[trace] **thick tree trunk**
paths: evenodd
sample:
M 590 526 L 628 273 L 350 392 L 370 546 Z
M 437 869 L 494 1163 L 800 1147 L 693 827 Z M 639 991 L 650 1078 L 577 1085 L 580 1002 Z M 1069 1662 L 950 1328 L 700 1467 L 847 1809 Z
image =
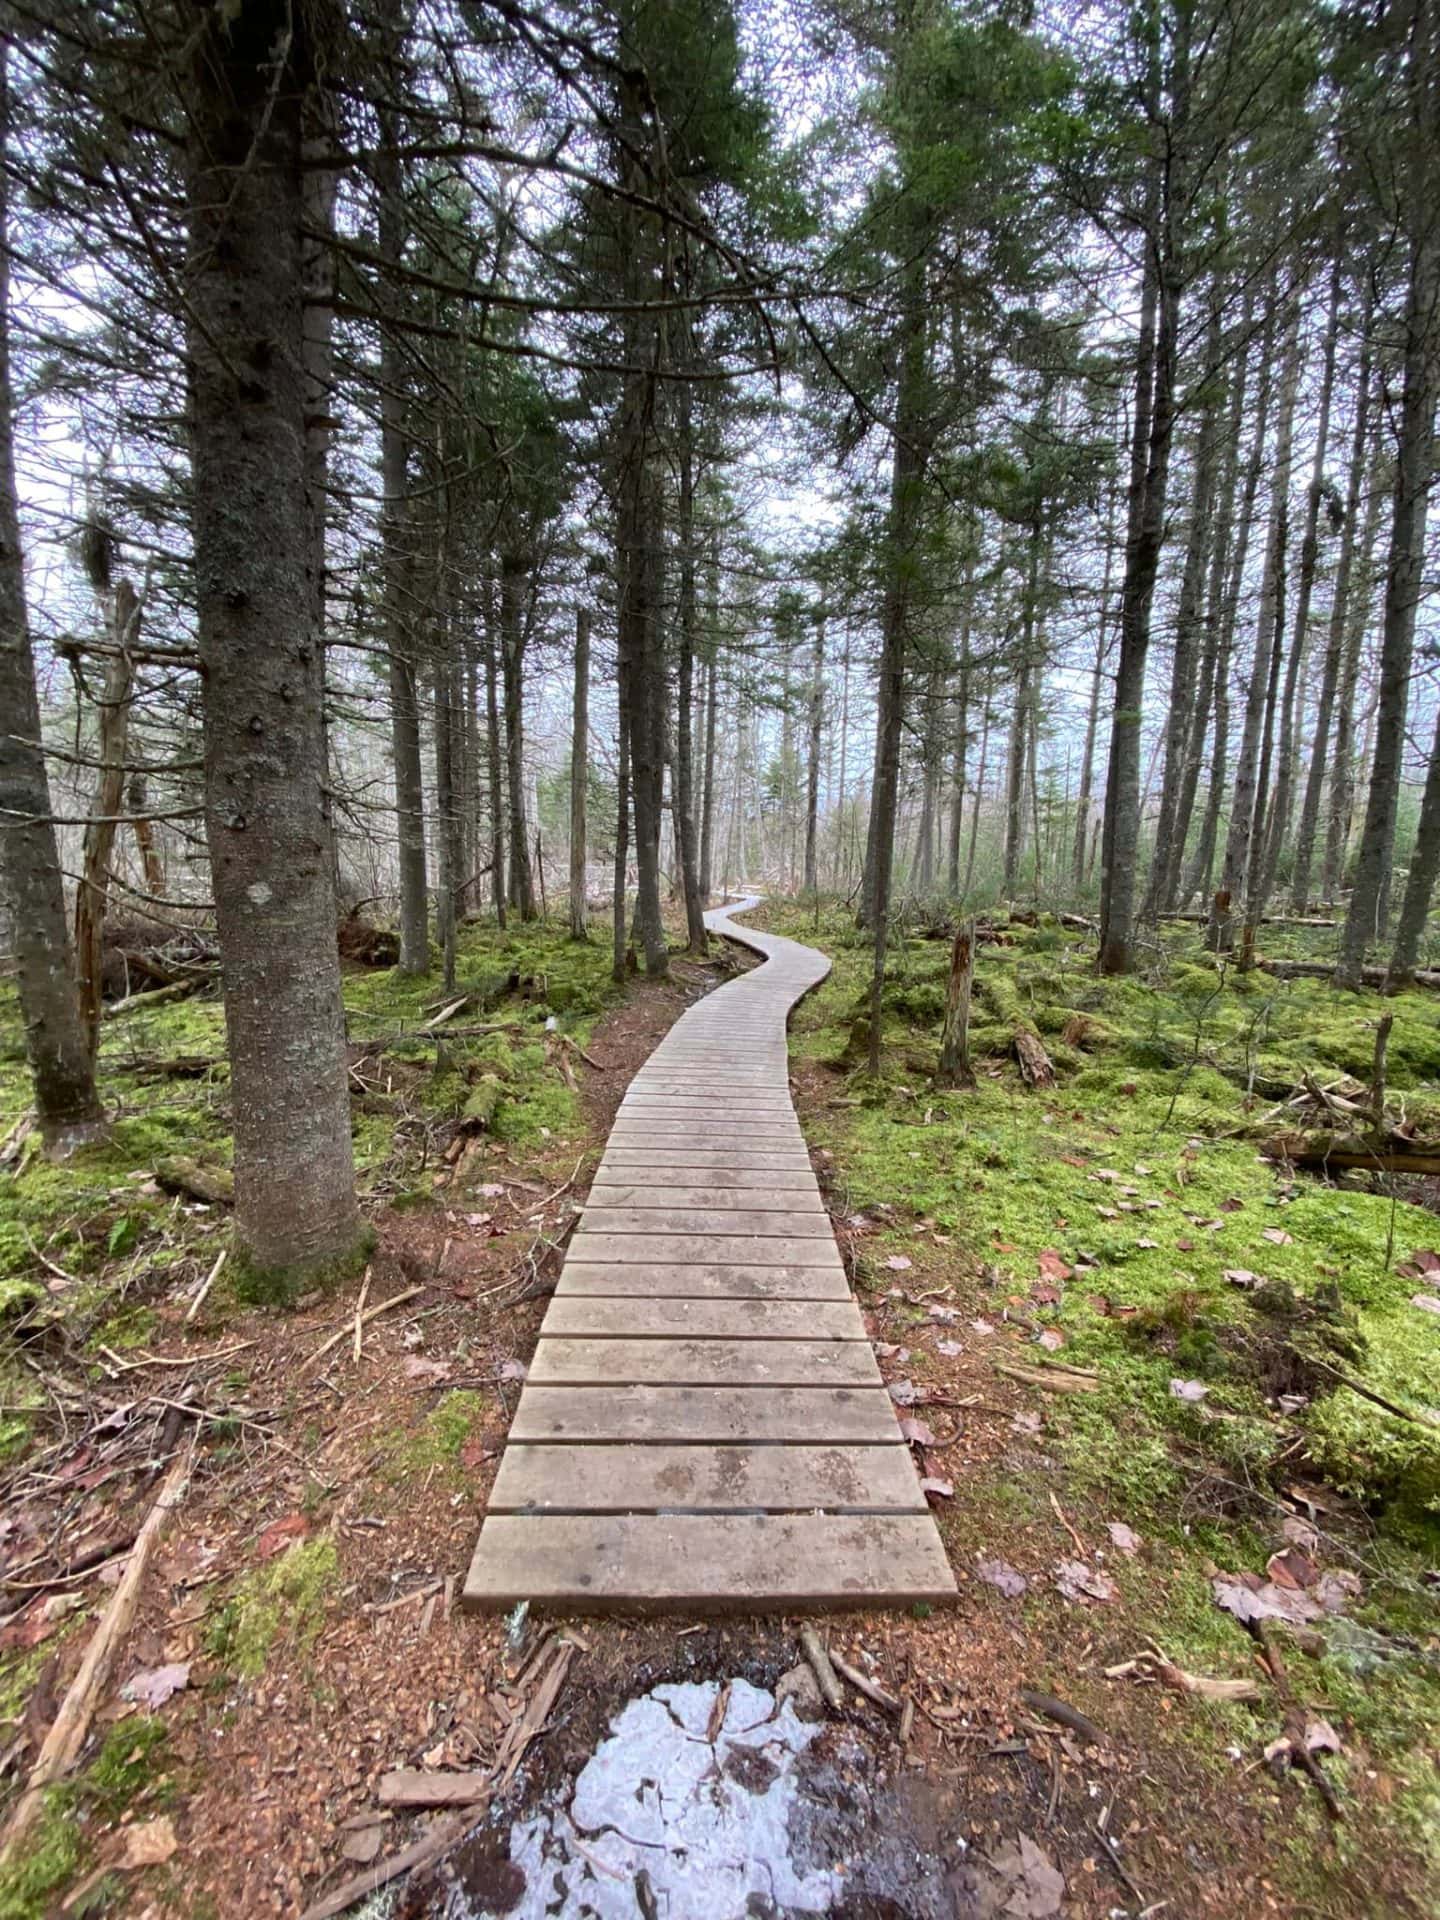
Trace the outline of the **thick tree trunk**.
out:
M 208 13 L 196 28 L 190 77 L 189 266 L 186 304 L 198 636 L 203 675 L 205 813 L 219 935 L 231 1081 L 238 1265 L 254 1294 L 282 1299 L 363 1253 L 367 1240 L 355 1199 L 330 832 L 324 793 L 322 653 L 317 632 L 304 458 L 302 97 L 314 80 L 310 54 L 313 11 L 298 13 L 283 0 L 260 0 L 232 18 Z
M 573 694 L 570 782 L 569 915 L 571 939 L 588 941 L 587 881 L 587 809 L 589 768 L 588 745 L 588 710 L 591 616 L 589 608 L 577 609 Z
M 975 925 L 974 920 L 962 920 L 957 926 L 952 946 L 936 1083 L 946 1088 L 969 1083 L 972 1079 L 968 1042 L 968 1030 L 974 971 Z
M 970 654 L 971 604 L 967 595 L 966 609 L 961 634 L 949 821 L 948 825 L 946 863 L 946 892 L 952 900 L 960 896 L 960 857 L 965 803 L 967 795 L 967 768 L 971 667 Z
M 702 902 L 708 904 L 712 891 L 716 768 L 718 609 L 718 567 L 713 568 L 710 605 L 708 648 L 709 656 L 706 668 L 703 785 L 700 830 L 699 885 Z
M 443 981 L 447 993 L 455 989 L 458 910 L 457 892 L 461 876 L 460 827 L 456 773 L 456 693 L 453 662 L 449 656 L 445 633 L 440 631 L 434 668 L 434 745 L 437 830 L 437 875 L 436 930 L 442 951 Z
M 1340 771 L 1328 754 L 1344 658 L 1362 488 L 1364 484 L 1370 411 L 1371 319 L 1368 303 L 1362 333 L 1345 505 L 1313 740 L 1297 835 L 1291 894 L 1293 911 L 1304 914 L 1308 907 L 1317 827 L 1326 771 L 1333 766 L 1332 783 Z
M 1433 477 L 1437 393 L 1440 389 L 1440 51 L 1440 0 L 1414 0 L 1409 66 L 1413 145 L 1405 211 L 1410 228 L 1410 270 L 1406 304 L 1403 385 L 1381 640 L 1378 698 L 1371 778 L 1354 884 L 1342 936 L 1336 972 L 1337 984 L 1357 985 L 1368 945 L 1380 932 L 1381 906 L 1392 860 L 1403 760 L 1417 606 L 1423 589 L 1428 493 Z
M 415 597 L 413 530 L 409 524 L 408 454 L 404 388 L 405 368 L 396 329 L 382 324 L 380 352 L 381 472 L 382 501 L 380 514 L 381 620 L 388 660 L 397 825 L 400 906 L 401 972 L 423 974 L 429 967 L 427 874 L 422 749 L 413 610 Z M 376 165 L 379 200 L 378 247 L 390 279 L 388 298 L 398 307 L 400 296 L 397 285 L 404 245 L 404 216 L 400 167 L 394 129 L 386 119 Z
M 27 608 L 16 489 L 13 439 L 15 408 L 9 349 L 8 153 L 9 117 L 8 59 L 0 49 L 0 881 L 13 921 L 13 948 L 27 1056 L 33 1079 L 37 1117 L 48 1146 L 63 1152 L 96 1133 L 101 1121 L 91 1054 L 79 1008 L 47 772 L 41 744 L 41 723 Z

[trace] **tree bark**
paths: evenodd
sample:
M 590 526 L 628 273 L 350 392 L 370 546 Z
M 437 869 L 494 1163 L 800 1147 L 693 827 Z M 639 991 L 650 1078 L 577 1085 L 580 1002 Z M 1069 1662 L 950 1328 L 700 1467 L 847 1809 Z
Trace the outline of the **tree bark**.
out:
M 285 0 L 258 0 L 233 18 L 209 13 L 196 25 L 187 99 L 189 111 L 187 345 L 197 623 L 203 678 L 205 815 L 220 944 L 231 1081 L 238 1265 L 255 1295 L 281 1299 L 359 1256 L 367 1243 L 355 1199 L 330 830 L 324 794 L 323 663 L 315 612 L 304 453 L 302 100 L 313 84 L 314 8 L 297 13 Z
M 577 608 L 573 695 L 570 785 L 569 909 L 570 937 L 578 941 L 588 941 L 587 879 L 587 809 L 589 768 L 588 747 L 588 711 L 591 616 L 589 608 Z
M 484 676 L 485 680 L 487 793 L 490 828 L 490 859 L 493 902 L 499 929 L 506 928 L 508 889 L 506 863 L 505 807 L 503 788 L 503 757 L 499 704 L 496 620 L 494 610 L 494 580 L 490 576 L 486 581 L 486 606 L 484 626 Z
M 1375 587 L 1374 554 L 1378 537 L 1382 499 L 1388 491 L 1389 460 L 1383 414 L 1378 404 L 1372 406 L 1372 437 L 1371 464 L 1355 567 L 1351 577 L 1337 701 L 1334 752 L 1322 884 L 1323 897 L 1328 901 L 1336 899 L 1347 867 L 1356 793 L 1356 711 L 1362 653 L 1373 607 Z
M 1413 0 L 1408 76 L 1412 139 L 1406 210 L 1410 231 L 1409 281 L 1406 300 L 1403 387 L 1381 637 L 1379 692 L 1370 787 L 1354 885 L 1343 930 L 1336 972 L 1337 985 L 1356 985 L 1369 943 L 1379 934 L 1379 912 L 1392 859 L 1403 759 L 1417 606 L 1422 592 L 1428 496 L 1433 474 L 1435 415 L 1440 378 L 1440 137 L 1440 4 L 1435 0 Z
M 1330 740 L 1344 660 L 1361 493 L 1364 486 L 1369 425 L 1372 345 L 1370 304 L 1367 300 L 1362 332 L 1344 514 L 1312 748 L 1297 834 L 1291 894 L 1292 908 L 1297 914 L 1307 911 L 1322 793 L 1327 771 L 1332 769 L 1332 786 L 1340 771 L 1338 760 L 1330 760 Z
M 1440 872 L 1440 716 L 1437 716 L 1413 853 L 1389 968 L 1387 991 L 1394 991 L 1413 983 L 1418 964 L 1420 944 L 1425 931 L 1437 876 Z
M 101 1123 L 91 1052 L 80 1013 L 45 758 L 25 588 L 14 462 L 15 400 L 10 361 L 9 173 L 7 163 L 10 121 L 8 55 L 0 48 L 0 881 L 12 916 L 14 954 L 27 1057 L 32 1075 L 38 1123 L 51 1150 L 64 1152 L 95 1134 Z
M 974 967 L 975 925 L 974 920 L 962 920 L 957 927 L 952 946 L 936 1084 L 946 1088 L 969 1083 L 972 1079 L 968 1042 L 968 1031 Z
M 1119 626 L 1120 638 L 1112 718 L 1103 836 L 1099 969 L 1105 975 L 1131 971 L 1141 822 L 1140 783 L 1141 727 L 1153 598 L 1161 548 L 1174 418 L 1174 377 L 1181 288 L 1180 229 L 1182 222 L 1177 153 L 1183 148 L 1189 109 L 1191 8 L 1187 4 L 1177 11 L 1165 156 L 1155 155 L 1154 217 L 1146 234 L 1144 307 L 1151 316 L 1148 329 L 1142 314 L 1140 369 L 1137 378 L 1131 481 Z
M 809 702 L 806 807 L 803 890 L 812 900 L 818 893 L 818 819 L 824 703 L 825 640 L 825 614 L 822 606 L 816 617 Z
M 74 924 L 79 1008 L 92 1061 L 97 1053 L 101 1015 L 103 926 L 107 910 L 112 855 L 123 798 L 126 754 L 133 671 L 130 648 L 138 637 L 139 600 L 129 580 L 121 576 L 107 595 L 107 622 L 114 651 L 108 659 L 98 713 L 97 770 L 91 818 L 84 830 L 81 876 L 76 890 Z
M 680 875 L 686 914 L 688 951 L 701 955 L 709 949 L 699 871 L 699 848 L 695 814 L 694 735 L 694 681 L 698 626 L 696 539 L 694 503 L 694 455 L 691 390 L 686 383 L 680 397 L 680 475 L 677 535 L 679 558 L 679 603 L 675 746 L 672 774 L 672 809 Z
M 535 887 L 530 853 L 525 795 L 524 738 L 524 658 L 526 621 L 523 600 L 529 565 L 523 556 L 510 554 L 501 556 L 501 669 L 503 690 L 506 779 L 509 811 L 508 830 L 509 856 L 508 900 L 524 923 L 536 919 Z
M 415 597 L 413 531 L 409 525 L 408 451 L 405 412 L 405 369 L 397 329 L 382 322 L 380 340 L 381 485 L 382 501 L 380 513 L 381 617 L 388 662 L 397 823 L 401 948 L 399 966 L 403 973 L 424 974 L 429 966 L 428 892 L 421 732 L 413 613 Z M 391 120 L 386 116 L 375 167 L 379 197 L 378 243 L 386 277 L 388 302 L 398 309 L 405 220 L 397 140 Z

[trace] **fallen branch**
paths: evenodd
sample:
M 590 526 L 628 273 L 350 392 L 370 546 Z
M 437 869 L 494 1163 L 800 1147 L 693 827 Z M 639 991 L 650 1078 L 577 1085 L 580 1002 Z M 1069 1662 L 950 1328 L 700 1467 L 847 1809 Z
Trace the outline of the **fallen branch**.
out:
M 816 1629 L 810 1625 L 801 1629 L 799 1637 L 800 1649 L 815 1676 L 822 1698 L 831 1712 L 838 1714 L 843 1711 L 844 1697 L 828 1652 Z
M 886 1712 L 898 1715 L 902 1710 L 901 1702 L 894 1696 L 844 1661 L 839 1656 L 832 1653 L 829 1657 L 836 1673 L 846 1680 L 856 1691 Z
M 357 1300 L 354 1323 L 352 1360 L 358 1364 L 363 1350 L 364 1311 L 371 1279 L 371 1267 L 368 1263 L 365 1268 L 361 1286 Z
M 1023 1021 L 1015 1027 L 1012 1041 L 1022 1078 L 1033 1089 L 1047 1089 L 1055 1084 L 1055 1074 L 1053 1064 L 1036 1031 Z
M 227 1250 L 222 1249 L 204 1282 L 192 1301 L 183 1318 L 182 1325 L 189 1326 L 195 1318 L 214 1285 L 227 1260 Z
M 368 1325 L 375 1318 L 396 1308 L 424 1291 L 422 1286 L 416 1285 L 367 1310 L 360 1322 L 360 1326 Z M 301 1368 L 302 1374 L 314 1366 L 353 1330 L 349 1322 L 324 1342 Z
M 115 1657 L 133 1622 L 147 1565 L 185 1491 L 194 1448 L 172 1466 L 130 1552 L 125 1571 L 90 1641 L 82 1661 L 32 1769 L 24 1791 L 4 1831 L 0 1859 L 9 1858 L 42 1811 L 44 1791 L 68 1771 L 83 1749 L 100 1697 L 109 1680 Z
M 1016 1381 L 1055 1393 L 1076 1393 L 1098 1391 L 1099 1379 L 1086 1375 L 1024 1366 L 1020 1364 L 996 1361 L 995 1366 L 997 1372 Z
M 440 1858 L 463 1836 L 470 1819 L 469 1813 L 461 1813 L 435 1823 L 422 1838 L 400 1852 L 367 1868 L 306 1909 L 300 1920 L 330 1920 L 400 1875 L 428 1865 Z
M 1089 1745 L 1102 1746 L 1106 1744 L 1106 1737 L 1096 1724 L 1077 1709 L 1053 1696 L 1026 1688 L 1019 1688 L 1018 1695 L 1019 1700 L 1033 1712 L 1052 1720 L 1074 1732 Z

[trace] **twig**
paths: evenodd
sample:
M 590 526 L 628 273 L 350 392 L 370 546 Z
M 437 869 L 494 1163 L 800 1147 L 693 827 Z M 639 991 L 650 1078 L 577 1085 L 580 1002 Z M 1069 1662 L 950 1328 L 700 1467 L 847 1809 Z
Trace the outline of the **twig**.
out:
M 472 1812 L 466 1811 L 434 1823 L 422 1839 L 386 1860 L 369 1867 L 310 1906 L 302 1916 L 302 1920 L 329 1920 L 397 1877 L 440 1858 L 463 1834 L 474 1817 Z
M 534 1205 L 523 1211 L 521 1218 L 528 1219 L 544 1210 L 573 1186 L 587 1157 L 583 1153 L 577 1161 L 570 1177 L 559 1187 Z
M 1095 1723 L 1077 1709 L 1053 1696 L 1026 1688 L 1019 1688 L 1017 1697 L 1032 1711 L 1052 1720 L 1076 1733 L 1089 1745 L 1100 1746 L 1106 1745 L 1106 1736 Z
M 100 1696 L 108 1681 L 114 1659 L 133 1622 L 147 1565 L 184 1493 L 193 1460 L 193 1448 L 171 1468 L 131 1550 L 126 1569 L 92 1638 L 32 1769 L 24 1791 L 4 1831 L 2 1859 L 12 1855 L 41 1812 L 45 1789 L 59 1779 L 74 1763 L 83 1748 Z
M 187 1327 L 192 1323 L 215 1283 L 225 1265 L 228 1250 L 222 1249 L 214 1263 L 206 1279 L 192 1301 L 183 1318 L 182 1325 Z
M 836 1673 L 845 1679 L 857 1692 L 885 1711 L 896 1714 L 902 1712 L 901 1701 L 833 1653 L 829 1657 Z
M 389 1312 L 424 1291 L 423 1286 L 415 1285 L 371 1308 L 364 1314 L 362 1324 L 367 1324 L 380 1315 Z M 351 1328 L 347 1325 L 329 1337 L 302 1367 L 300 1372 L 305 1373 L 343 1340 Z
M 801 1651 L 814 1673 L 822 1698 L 831 1712 L 838 1714 L 843 1710 L 844 1698 L 828 1652 L 816 1629 L 807 1625 L 800 1630 L 799 1641 Z
M 1053 1512 L 1070 1537 L 1082 1560 L 1088 1560 L 1090 1556 L 1084 1541 L 1065 1513 L 1053 1490 L 1049 1496 Z
M 357 1301 L 354 1321 L 353 1344 L 353 1359 L 357 1364 L 362 1356 L 363 1342 L 364 1312 L 371 1278 L 371 1266 L 367 1263 Z

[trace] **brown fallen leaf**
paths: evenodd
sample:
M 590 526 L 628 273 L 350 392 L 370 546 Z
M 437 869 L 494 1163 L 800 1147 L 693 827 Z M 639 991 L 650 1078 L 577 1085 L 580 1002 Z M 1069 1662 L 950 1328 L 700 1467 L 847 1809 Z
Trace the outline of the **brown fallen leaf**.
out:
M 270 1523 L 261 1531 L 257 1543 L 258 1558 L 267 1559 L 274 1557 L 295 1541 L 303 1538 L 309 1533 L 310 1523 L 304 1514 L 298 1511 Z
M 1110 1602 L 1120 1599 L 1119 1590 L 1114 1581 L 1103 1571 L 1093 1570 L 1084 1563 L 1076 1560 L 1061 1561 L 1055 1571 L 1055 1581 L 1057 1588 L 1064 1597 L 1074 1601 L 1091 1600 Z
M 988 1558 L 977 1561 L 976 1572 L 981 1581 L 994 1587 L 1008 1598 L 1017 1598 L 1024 1594 L 1029 1584 L 1028 1579 L 1003 1559 Z

